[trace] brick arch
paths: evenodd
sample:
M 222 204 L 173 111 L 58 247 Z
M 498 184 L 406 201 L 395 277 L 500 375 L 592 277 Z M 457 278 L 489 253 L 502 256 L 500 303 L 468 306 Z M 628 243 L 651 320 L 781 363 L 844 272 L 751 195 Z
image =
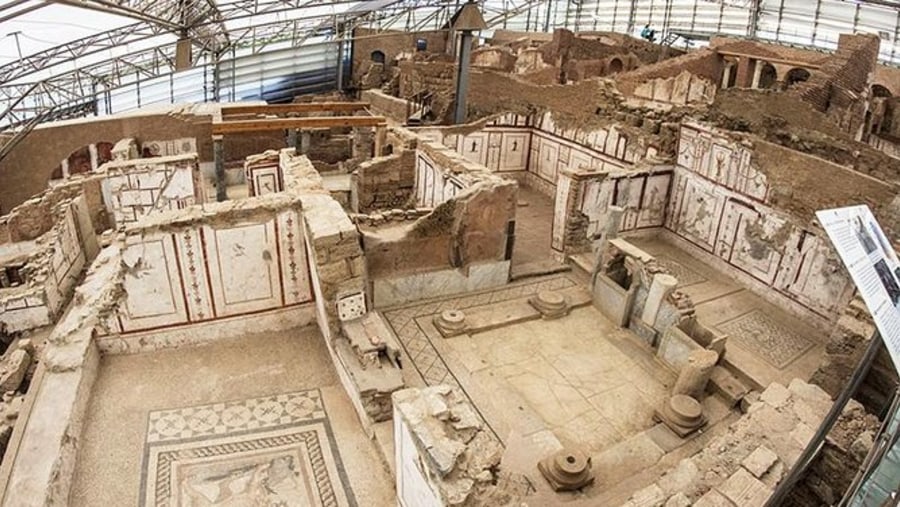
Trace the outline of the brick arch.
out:
M 607 74 L 618 74 L 624 70 L 624 65 L 623 61 L 618 57 L 610 59 L 607 68 Z
M 113 147 L 113 143 L 104 141 L 84 145 L 73 151 L 57 166 L 52 170 L 50 178 L 51 180 L 64 178 L 71 175 L 89 173 L 104 163 L 110 161 L 112 158 L 111 152 Z M 66 171 L 63 170 L 63 162 L 66 162 Z M 96 160 L 92 154 L 92 150 L 96 152 Z
M 810 70 L 800 67 L 794 67 L 784 74 L 783 81 L 786 88 L 796 85 L 797 83 L 809 80 L 811 76 Z
M 892 89 L 890 84 L 886 83 L 879 83 L 877 82 L 872 84 L 872 88 L 871 86 L 873 96 L 880 97 L 893 97 L 897 96 L 896 90 Z M 900 88 L 900 86 L 894 85 L 894 88 Z
M 760 60 L 759 63 L 762 67 L 760 76 L 759 87 L 763 89 L 774 88 L 778 81 L 778 73 L 777 68 L 768 62 Z

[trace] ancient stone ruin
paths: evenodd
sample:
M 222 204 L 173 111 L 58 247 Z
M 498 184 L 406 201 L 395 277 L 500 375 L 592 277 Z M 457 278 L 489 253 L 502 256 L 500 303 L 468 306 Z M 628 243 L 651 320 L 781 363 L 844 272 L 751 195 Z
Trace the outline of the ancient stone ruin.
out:
M 899 378 L 884 346 L 812 460 L 802 458 L 875 334 L 871 315 L 814 212 L 848 205 L 868 205 L 892 242 L 900 229 L 900 69 L 879 63 L 879 36 L 847 32 L 823 52 L 712 33 L 704 47 L 688 49 L 611 32 L 490 30 L 465 48 L 456 42 L 480 20 L 468 10 L 434 32 L 341 25 L 340 77 L 337 92 L 296 93 L 285 103 L 232 99 L 41 123 L 0 157 L 0 506 L 48 505 L 602 506 L 761 506 L 782 490 L 792 506 L 837 505 L 880 444 L 879 430 L 890 417 Z M 462 99 L 464 122 L 452 121 Z

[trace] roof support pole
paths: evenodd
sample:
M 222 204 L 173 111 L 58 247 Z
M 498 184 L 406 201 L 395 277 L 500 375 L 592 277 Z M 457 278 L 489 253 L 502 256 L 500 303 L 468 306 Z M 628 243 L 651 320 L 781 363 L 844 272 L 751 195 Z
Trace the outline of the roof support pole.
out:
M 461 124 L 465 122 L 467 116 L 466 101 L 469 77 L 471 50 L 473 35 L 471 30 L 462 30 L 461 34 L 456 87 L 454 121 L 455 124 Z

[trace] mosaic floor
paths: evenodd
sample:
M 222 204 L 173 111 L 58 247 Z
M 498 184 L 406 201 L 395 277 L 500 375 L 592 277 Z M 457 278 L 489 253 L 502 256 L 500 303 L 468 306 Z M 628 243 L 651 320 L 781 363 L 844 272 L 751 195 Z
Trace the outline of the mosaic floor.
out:
M 239 401 L 150 412 L 145 450 L 142 501 L 144 506 L 310 506 L 333 507 L 356 505 L 334 444 L 327 416 L 318 389 Z
M 697 271 L 676 260 L 669 256 L 661 255 L 656 257 L 657 261 L 670 271 L 672 275 L 677 278 L 681 286 L 688 286 L 707 281 L 707 278 Z
M 181 506 L 387 506 L 396 504 L 394 483 L 383 457 L 365 431 L 335 371 L 318 328 L 311 326 L 218 341 L 209 345 L 137 354 L 103 356 L 86 414 L 68 505 L 72 507 Z
M 743 315 L 724 323 L 717 324 L 718 328 L 743 345 L 764 358 L 767 362 L 779 368 L 784 368 L 813 346 L 812 342 L 805 337 L 782 325 L 770 317 L 760 309 L 755 309 Z

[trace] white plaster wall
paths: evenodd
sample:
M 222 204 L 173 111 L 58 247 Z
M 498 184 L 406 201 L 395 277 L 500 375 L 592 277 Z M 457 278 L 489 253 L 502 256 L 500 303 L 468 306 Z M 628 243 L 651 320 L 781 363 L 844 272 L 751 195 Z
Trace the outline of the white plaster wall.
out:
M 416 205 L 423 207 L 434 207 L 452 198 L 465 187 L 464 183 L 456 177 L 448 173 L 439 166 L 423 150 L 417 150 L 416 156 L 415 177 L 415 185 Z
M 313 291 L 304 237 L 300 228 L 301 216 L 296 210 L 285 210 L 265 221 L 195 226 L 187 226 L 173 232 L 156 232 L 128 235 L 122 257 L 128 269 L 124 281 L 125 295 L 119 306 L 116 318 L 108 320 L 109 334 L 138 332 L 261 312 L 308 303 L 313 300 Z
M 6 327 L 7 331 L 16 332 L 37 328 L 52 323 L 50 312 L 40 288 L 34 288 L 24 294 L 18 291 L 13 295 L 4 296 L 3 292 L 9 292 L 8 288 L 0 291 L 0 319 Z
M 245 168 L 245 175 L 249 191 L 249 197 L 265 195 L 282 191 L 283 187 L 281 183 L 280 172 L 277 164 L 269 166 L 249 167 Z
M 203 202 L 203 188 L 197 160 L 156 160 L 151 158 L 128 161 L 126 165 L 118 165 L 108 168 L 101 189 L 105 206 L 112 214 L 116 225 L 134 222 L 149 213 L 163 210 L 180 209 Z

